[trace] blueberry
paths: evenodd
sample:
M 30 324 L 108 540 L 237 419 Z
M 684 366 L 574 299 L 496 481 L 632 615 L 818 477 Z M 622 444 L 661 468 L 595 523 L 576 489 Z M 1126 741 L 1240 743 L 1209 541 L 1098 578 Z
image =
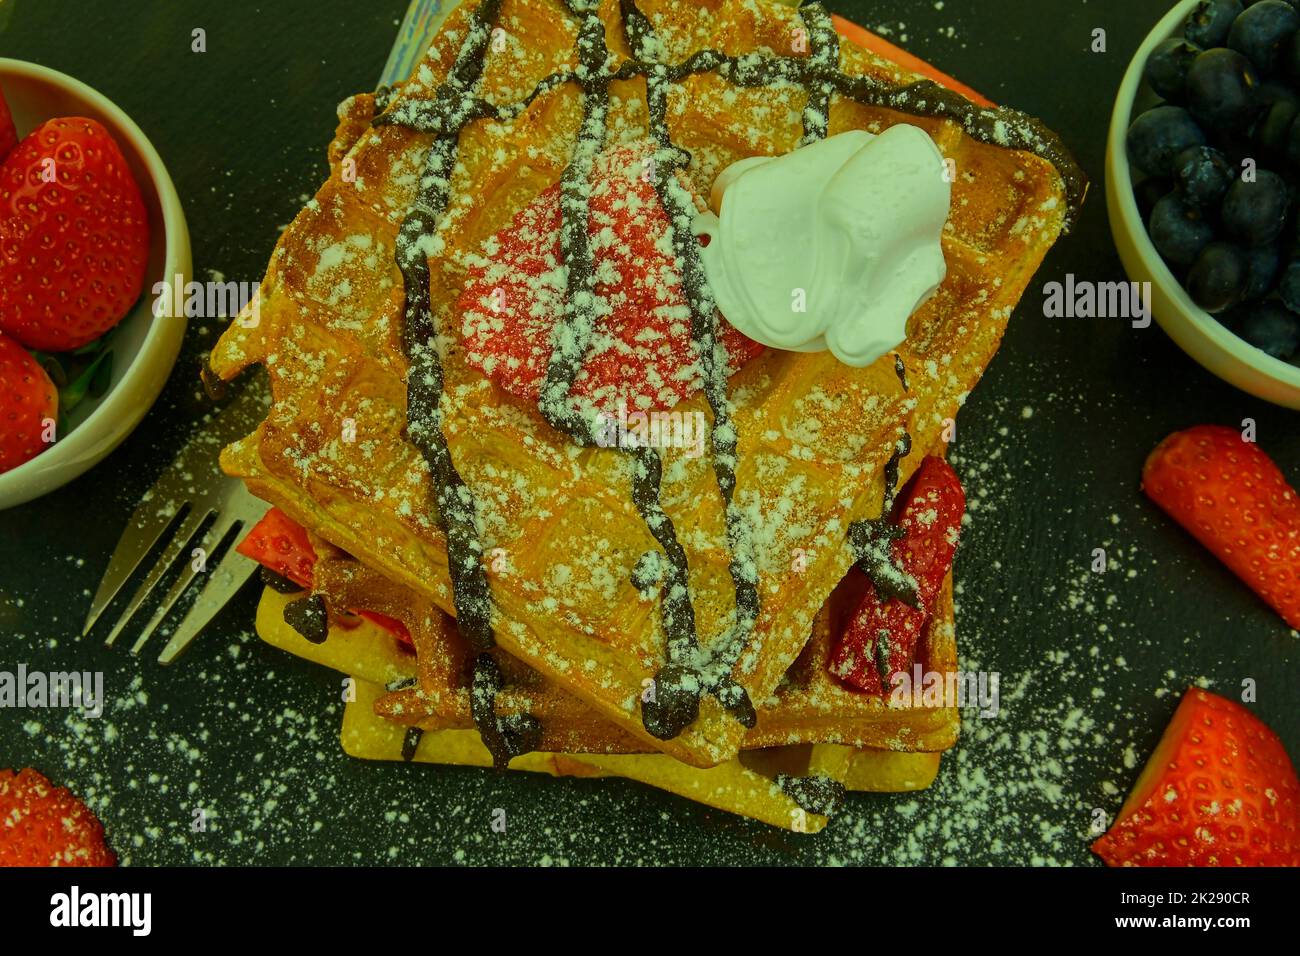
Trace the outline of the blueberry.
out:
M 1271 79 L 1261 81 L 1257 97 L 1262 108 L 1271 105 L 1279 100 L 1296 100 L 1300 95 L 1296 91 L 1293 85 L 1281 79 Z
M 1227 46 L 1244 54 L 1263 73 L 1271 73 L 1279 64 L 1279 54 L 1300 27 L 1300 16 L 1291 4 L 1278 0 L 1262 0 L 1253 4 L 1234 20 L 1230 31 Z
M 1186 286 L 1189 295 L 1200 307 L 1211 313 L 1221 312 L 1235 304 L 1240 300 L 1245 288 L 1248 269 L 1245 252 L 1238 247 L 1226 242 L 1214 241 L 1204 247 L 1189 271 Z
M 1184 36 L 1191 42 L 1203 48 L 1224 46 L 1233 22 L 1243 11 L 1242 3 L 1238 0 L 1203 0 L 1189 15 L 1184 28 Z
M 1300 353 L 1300 317 L 1277 303 L 1267 302 L 1252 308 L 1240 324 L 1238 334 L 1250 344 L 1274 357 L 1287 360 Z
M 1164 105 L 1152 109 L 1142 114 L 1130 126 L 1127 136 L 1127 148 L 1130 161 L 1143 172 L 1152 176 L 1170 176 L 1174 158 L 1185 149 L 1205 143 L 1204 134 L 1188 112 L 1180 107 Z
M 1281 280 L 1278 286 L 1278 292 L 1283 304 L 1293 312 L 1300 313 L 1300 260 L 1292 259 L 1283 271 Z
M 1143 222 L 1149 222 L 1151 214 L 1157 202 L 1175 190 L 1175 186 L 1172 180 L 1160 177 L 1147 177 L 1133 187 L 1140 216 Z
M 1283 155 L 1286 149 L 1290 130 L 1297 115 L 1300 115 L 1300 100 L 1283 98 L 1278 98 L 1268 106 L 1254 132 L 1254 140 L 1266 151 L 1275 155 Z
M 1197 209 L 1176 193 L 1172 193 L 1156 202 L 1149 221 L 1149 234 L 1157 250 L 1166 261 L 1176 267 L 1187 267 L 1193 263 L 1203 248 L 1214 239 L 1213 230 Z
M 1217 206 L 1236 175 L 1221 151 L 1208 146 L 1196 146 L 1179 153 L 1174 162 L 1174 178 L 1184 197 L 1192 205 L 1202 208 Z
M 1229 237 L 1249 246 L 1256 246 L 1272 242 L 1280 235 L 1285 225 L 1288 210 L 1289 196 L 1285 180 L 1269 170 L 1257 170 L 1252 181 L 1239 178 L 1230 186 L 1224 198 L 1221 209 L 1223 226 Z
M 1284 45 L 1279 57 L 1280 65 L 1282 70 L 1292 82 L 1300 81 L 1300 31 Z
M 1248 59 L 1237 51 L 1218 47 L 1201 53 L 1192 64 L 1187 76 L 1187 98 L 1189 109 L 1195 118 L 1209 128 L 1231 130 L 1245 129 L 1253 122 L 1258 112 L 1259 75 Z
M 1263 298 L 1272 291 L 1280 262 L 1280 252 L 1277 244 L 1266 244 L 1247 250 L 1247 277 L 1242 299 L 1247 302 L 1254 302 Z
M 1284 147 L 1285 158 L 1293 166 L 1300 166 L 1300 114 L 1298 114 L 1286 136 Z
M 1145 79 L 1156 94 L 1166 100 L 1179 102 L 1184 98 L 1187 74 L 1193 61 L 1202 52 L 1200 48 L 1183 39 L 1171 38 L 1159 43 L 1148 59 L 1145 70 Z

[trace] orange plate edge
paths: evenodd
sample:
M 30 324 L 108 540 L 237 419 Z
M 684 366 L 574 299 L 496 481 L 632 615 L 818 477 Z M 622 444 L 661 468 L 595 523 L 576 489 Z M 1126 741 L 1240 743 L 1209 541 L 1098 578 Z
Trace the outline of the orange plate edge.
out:
M 973 89 L 913 55 L 864 28 L 853 23 L 836 14 L 832 14 L 832 21 L 836 30 L 841 36 L 910 71 L 925 76 L 962 95 L 981 106 L 994 107 L 994 103 Z

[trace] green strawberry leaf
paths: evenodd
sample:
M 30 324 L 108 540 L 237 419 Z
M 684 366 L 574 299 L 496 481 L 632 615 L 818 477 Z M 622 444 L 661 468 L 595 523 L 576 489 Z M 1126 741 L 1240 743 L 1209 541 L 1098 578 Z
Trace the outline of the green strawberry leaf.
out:
M 60 390 L 60 409 L 65 414 L 71 413 L 84 399 L 89 394 L 96 398 L 107 390 L 107 383 L 111 378 L 111 349 L 102 352 L 69 384 Z M 96 387 L 100 388 L 99 392 L 94 391 Z
M 64 364 L 64 360 L 59 355 L 35 350 L 29 352 L 36 361 L 49 377 L 56 389 L 62 389 L 68 385 L 68 371 Z
M 112 381 L 113 359 L 113 351 L 109 349 L 101 355 L 102 361 L 98 361 L 93 370 L 89 390 L 90 395 L 95 398 L 101 398 L 108 390 Z
M 95 355 L 107 348 L 114 333 L 117 327 L 116 325 L 98 338 L 86 344 L 71 352 L 73 356 Z M 0 4 L 4 1 L 0 0 Z

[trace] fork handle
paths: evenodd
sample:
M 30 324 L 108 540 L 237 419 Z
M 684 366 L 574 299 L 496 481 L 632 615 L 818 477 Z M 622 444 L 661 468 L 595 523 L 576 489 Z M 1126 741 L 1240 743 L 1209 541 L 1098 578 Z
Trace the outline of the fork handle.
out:
M 459 4 L 459 0 L 411 0 L 379 81 L 380 87 L 390 87 L 407 79 L 418 61 L 425 54 L 432 39 L 450 12 Z

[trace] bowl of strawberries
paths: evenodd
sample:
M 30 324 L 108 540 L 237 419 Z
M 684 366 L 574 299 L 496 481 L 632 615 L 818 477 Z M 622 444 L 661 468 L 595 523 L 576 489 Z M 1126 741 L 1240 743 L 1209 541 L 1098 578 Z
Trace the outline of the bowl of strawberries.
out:
M 192 268 L 189 235 L 179 197 L 161 158 L 137 125 L 107 98 L 73 78 L 35 64 L 0 58 L 0 509 L 23 503 L 65 484 L 99 462 L 133 430 L 156 399 L 175 362 L 184 333 L 185 316 L 157 306 L 152 291 L 158 283 L 187 282 Z

